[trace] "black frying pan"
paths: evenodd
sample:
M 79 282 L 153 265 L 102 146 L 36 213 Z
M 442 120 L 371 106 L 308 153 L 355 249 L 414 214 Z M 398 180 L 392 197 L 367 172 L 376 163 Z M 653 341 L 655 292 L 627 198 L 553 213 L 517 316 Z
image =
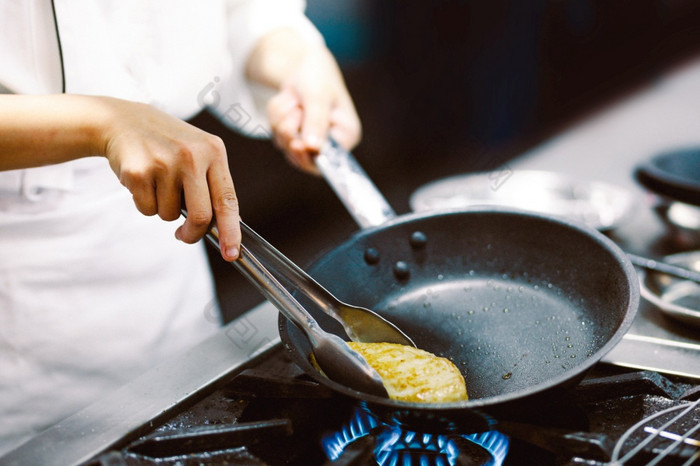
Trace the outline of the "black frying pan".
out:
M 507 209 L 489 207 L 449 212 L 405 215 L 361 231 L 313 264 L 307 271 L 341 300 L 373 309 L 399 326 L 423 349 L 451 359 L 465 376 L 470 401 L 442 404 L 422 404 L 399 402 L 354 391 L 322 376 L 309 362 L 310 346 L 302 333 L 286 319 L 280 318 L 280 336 L 295 362 L 316 380 L 338 392 L 362 401 L 384 420 L 435 432 L 465 427 L 474 433 L 492 428 L 493 418 L 504 418 L 574 384 L 619 341 L 630 326 L 639 301 L 639 287 L 635 271 L 623 252 L 606 237 L 589 227 L 545 216 Z M 302 302 L 325 329 L 344 336 L 341 326 L 307 302 Z M 317 162 L 326 175 L 325 158 Z M 330 159 L 347 155 L 335 153 Z

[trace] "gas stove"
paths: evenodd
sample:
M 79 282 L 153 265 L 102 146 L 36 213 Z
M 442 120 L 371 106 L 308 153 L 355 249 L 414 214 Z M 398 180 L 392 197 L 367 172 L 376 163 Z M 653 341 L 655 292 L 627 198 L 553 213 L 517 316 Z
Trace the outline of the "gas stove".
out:
M 582 382 L 559 398 L 527 410 L 528 415 L 499 420 L 492 432 L 413 432 L 381 421 L 366 405 L 338 394 L 312 380 L 291 361 L 279 342 L 276 323 L 277 313 L 271 305 L 263 304 L 226 326 L 218 335 L 187 353 L 168 362 L 38 436 L 0 460 L 1 465 L 49 464 L 97 466 L 130 465 L 376 465 L 505 465 L 700 464 L 700 450 L 697 439 L 700 426 L 700 380 L 642 370 L 627 369 L 604 363 L 597 365 Z
M 407 431 L 398 426 L 382 423 L 366 406 L 340 396 L 308 379 L 287 357 L 283 349 L 277 347 L 250 368 L 243 370 L 225 385 L 153 427 L 149 433 L 119 443 L 87 461 L 88 466 L 137 465 L 189 465 L 212 464 L 241 465 L 440 465 L 482 465 L 669 464 L 700 464 L 700 443 L 692 438 L 700 428 L 700 385 L 697 381 L 669 378 L 651 371 L 628 371 L 603 367 L 597 369 L 562 399 L 537 407 L 537 415 L 522 419 L 500 421 L 493 432 L 455 432 L 446 435 Z
M 657 343 L 666 341 L 643 333 L 659 316 L 648 302 L 641 302 L 637 327 L 577 385 L 559 397 L 537 402 L 521 412 L 499 416 L 490 432 L 470 432 L 458 426 L 448 432 L 414 431 L 386 420 L 363 402 L 343 396 L 314 381 L 292 361 L 280 342 L 277 309 L 266 302 L 243 314 L 200 345 L 168 361 L 42 433 L 0 459 L 0 465 L 72 465 L 95 466 L 132 465 L 386 465 L 390 466 L 523 465 L 572 465 L 643 464 L 678 465 L 700 464 L 700 380 L 697 356 L 700 346 L 689 342 L 676 344 L 670 353 Z M 649 370 L 654 363 L 661 363 L 658 369 Z
M 498 421 L 491 432 L 417 432 L 384 422 L 365 404 L 343 396 L 312 380 L 291 360 L 279 341 L 277 309 L 265 302 L 225 326 L 220 332 L 191 350 L 172 359 L 41 434 L 0 459 L 0 465 L 81 465 L 96 466 L 129 465 L 362 465 L 453 465 L 478 464 L 497 465 L 700 464 L 700 407 L 700 378 L 612 365 L 609 357 L 594 367 L 578 385 L 564 395 Z M 621 342 L 622 349 L 635 348 L 639 343 L 635 338 Z M 652 310 L 647 302 L 640 307 L 642 317 Z

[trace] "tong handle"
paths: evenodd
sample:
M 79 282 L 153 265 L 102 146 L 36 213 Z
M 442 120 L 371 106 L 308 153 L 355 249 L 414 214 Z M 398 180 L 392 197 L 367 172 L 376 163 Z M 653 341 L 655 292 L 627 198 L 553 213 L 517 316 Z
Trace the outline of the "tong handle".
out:
M 271 302 L 276 306 L 281 313 L 301 329 L 306 335 L 311 345 L 313 354 L 322 372 L 329 378 L 352 389 L 386 398 L 388 394 L 379 375 L 360 354 L 354 351 L 338 336 L 324 331 L 307 311 L 245 245 L 241 244 L 239 258 L 231 263 Z M 218 249 L 218 229 L 213 225 L 204 237 Z M 252 229 L 246 226 L 243 233 L 250 241 Z
M 314 347 L 318 341 L 323 340 L 323 331 L 316 321 L 308 312 L 261 262 L 245 245 L 241 244 L 238 260 L 232 262 L 242 275 L 262 293 L 265 298 L 272 302 L 279 311 L 304 331 Z M 205 235 L 205 239 L 218 250 L 220 250 L 218 229 L 216 225 L 212 225 Z M 243 232 L 260 237 L 251 228 L 241 222 Z M 187 216 L 186 209 L 181 209 L 182 215 Z
M 254 249 L 256 255 L 276 277 L 285 280 L 288 285 L 297 290 L 311 300 L 325 312 L 343 324 L 343 320 L 336 307 L 340 302 L 327 290 L 295 263 L 283 254 L 246 224 L 240 221 L 241 231 L 248 247 Z

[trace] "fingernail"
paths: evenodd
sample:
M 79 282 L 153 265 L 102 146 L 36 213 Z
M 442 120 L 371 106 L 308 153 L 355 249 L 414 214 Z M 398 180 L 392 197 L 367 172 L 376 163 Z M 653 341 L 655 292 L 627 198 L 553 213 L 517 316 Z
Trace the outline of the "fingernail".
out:
M 234 246 L 227 249 L 226 250 L 226 256 L 232 260 L 236 260 L 238 258 L 239 252 L 238 248 Z
M 175 238 L 180 241 L 182 241 L 180 230 L 178 227 L 175 232 Z
M 315 134 L 309 134 L 305 139 L 306 145 L 312 148 L 319 148 L 321 144 L 321 139 Z

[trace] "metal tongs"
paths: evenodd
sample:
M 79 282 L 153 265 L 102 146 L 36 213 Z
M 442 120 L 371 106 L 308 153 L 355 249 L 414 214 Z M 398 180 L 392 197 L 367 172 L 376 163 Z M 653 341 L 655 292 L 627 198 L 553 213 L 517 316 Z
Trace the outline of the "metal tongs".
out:
M 396 343 L 415 347 L 415 343 L 396 326 L 375 312 L 365 308 L 344 303 L 327 290 L 297 265 L 244 223 L 240 222 L 244 240 L 249 250 L 253 247 L 258 260 L 262 260 L 275 277 L 284 279 L 289 286 L 311 300 L 327 314 L 332 317 L 340 323 L 351 340 L 356 342 L 373 343 Z
M 378 374 L 369 365 L 363 357 L 353 350 L 338 336 L 325 332 L 308 312 L 280 282 L 280 278 L 295 290 L 312 300 L 325 312 L 340 322 L 351 340 L 361 342 L 391 342 L 415 346 L 411 339 L 392 324 L 371 310 L 348 305 L 340 301 L 291 261 L 245 224 L 241 222 L 243 239 L 238 260 L 231 262 L 255 287 L 289 319 L 305 333 L 311 344 L 314 356 L 319 366 L 330 379 L 362 392 L 389 397 Z M 205 238 L 218 249 L 219 244 L 217 227 L 212 225 Z

